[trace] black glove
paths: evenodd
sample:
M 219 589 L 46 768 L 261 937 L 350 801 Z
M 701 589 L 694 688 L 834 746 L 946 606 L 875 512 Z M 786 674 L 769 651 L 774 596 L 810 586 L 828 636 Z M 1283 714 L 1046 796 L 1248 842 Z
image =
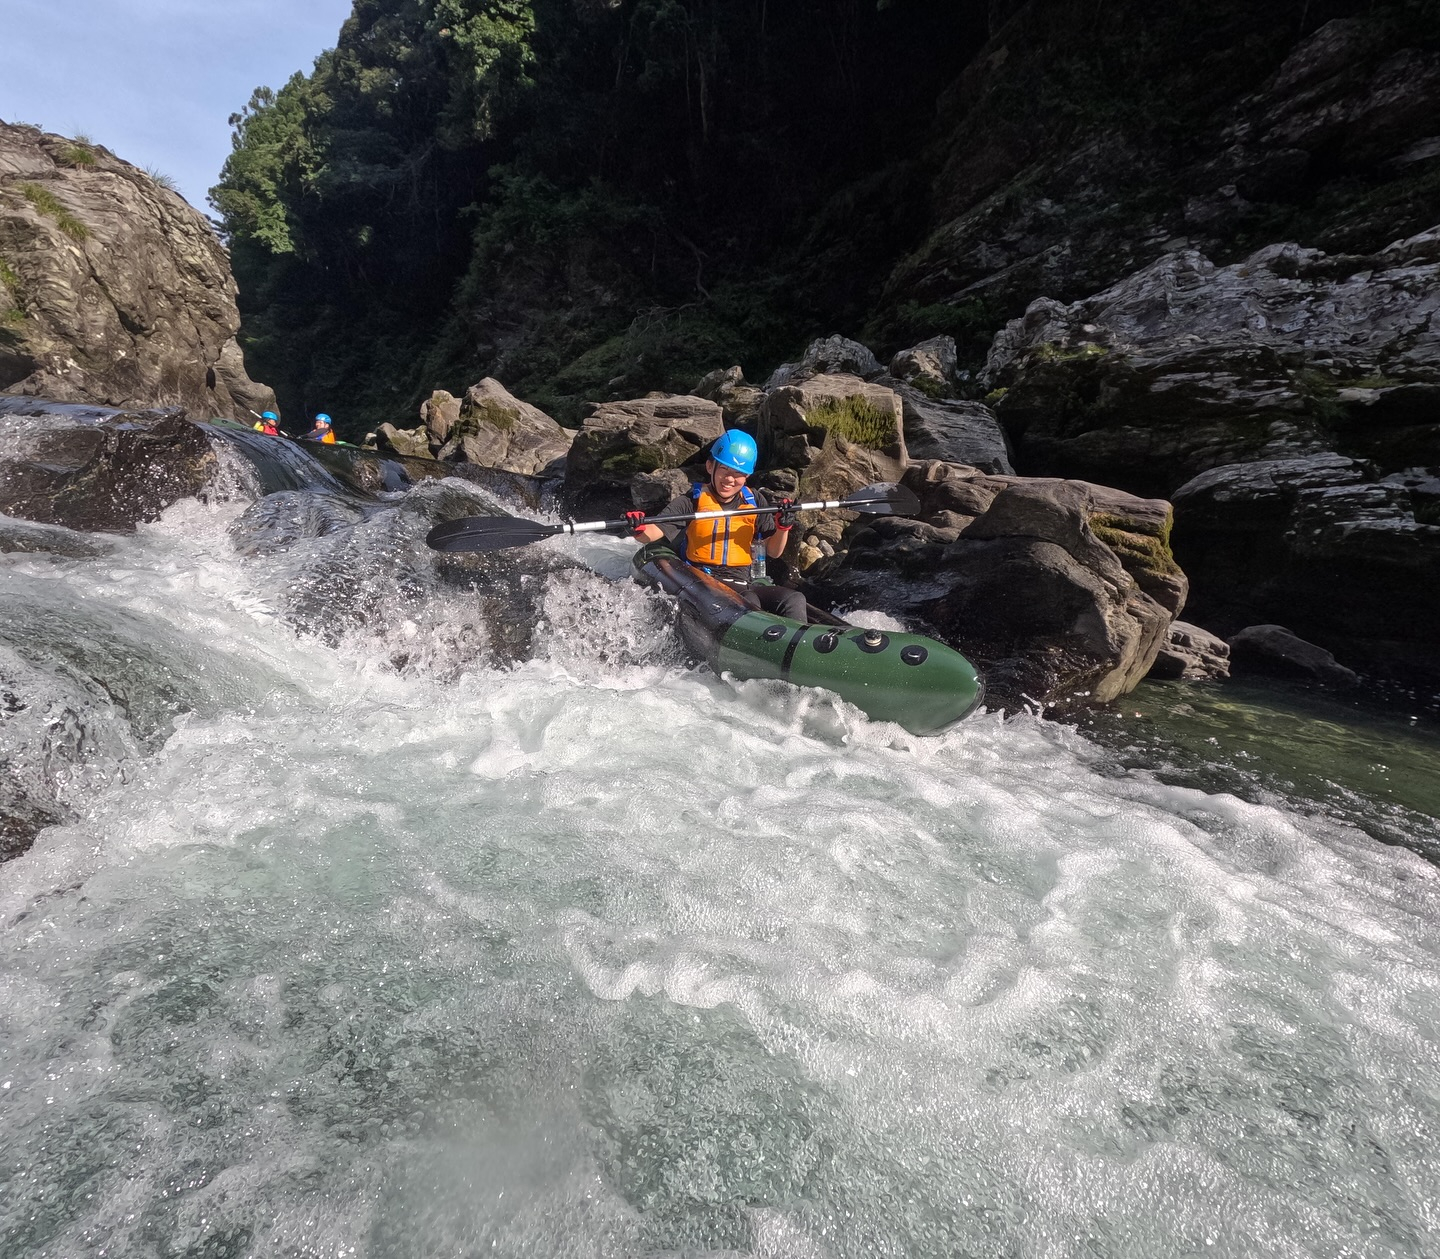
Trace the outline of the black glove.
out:
M 646 520 L 646 512 L 639 510 L 633 510 L 625 513 L 624 517 L 632 532 L 637 533 L 645 526 Z
M 784 497 L 777 500 L 775 505 L 780 509 L 775 518 L 776 529 L 790 529 L 797 523 L 796 504 L 792 498 Z

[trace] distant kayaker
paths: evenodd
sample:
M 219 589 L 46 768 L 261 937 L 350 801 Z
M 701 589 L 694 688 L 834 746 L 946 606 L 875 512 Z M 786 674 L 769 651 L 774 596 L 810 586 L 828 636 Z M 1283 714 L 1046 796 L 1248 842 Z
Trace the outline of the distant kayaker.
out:
M 252 428 L 266 435 L 279 435 L 279 417 L 275 412 L 267 410 L 261 414 L 258 421 Z
M 336 440 L 333 430 L 331 418 L 325 412 L 316 415 L 312 429 L 304 435 L 303 440 L 317 441 L 327 444 L 335 444 Z
M 669 541 L 688 564 L 715 577 L 736 589 L 750 607 L 801 621 L 807 620 L 806 602 L 801 592 L 754 581 L 752 565 L 761 546 L 769 559 L 783 554 L 795 521 L 794 501 L 788 497 L 772 501 L 761 491 L 750 489 L 745 482 L 755 469 L 758 452 L 754 439 L 744 431 L 731 429 L 712 444 L 706 463 L 707 482 L 694 484 L 687 495 L 675 498 L 661 514 L 668 516 L 745 507 L 779 507 L 779 514 L 761 516 L 753 514 L 695 520 L 686 525 L 657 526 L 644 523 L 645 512 L 628 512 L 626 518 L 635 525 L 634 536 L 641 542 Z

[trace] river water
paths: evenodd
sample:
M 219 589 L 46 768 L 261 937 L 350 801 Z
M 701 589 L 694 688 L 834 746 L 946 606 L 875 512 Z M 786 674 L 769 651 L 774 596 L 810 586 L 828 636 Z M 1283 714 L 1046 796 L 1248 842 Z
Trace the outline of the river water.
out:
M 540 626 L 517 659 L 492 597 L 426 577 L 422 516 L 331 504 L 244 526 L 244 486 L 226 502 L 186 502 L 95 555 L 29 550 L 0 555 L 0 641 L 29 710 L 71 713 L 79 757 L 55 772 L 72 819 L 50 827 L 0 875 L 0 1254 L 18 1256 L 1046 1256 L 1420 1256 L 1440 1252 L 1440 913 L 1432 741 L 1403 727 L 1287 759 L 1282 747 L 1324 742 L 1302 715 L 1243 692 L 1148 689 L 1091 732 L 1024 716 L 982 715 L 940 738 L 916 738 L 811 691 L 711 678 L 672 657 L 663 608 L 636 588 L 566 567 L 523 574 Z M 618 576 L 626 543 L 598 541 L 582 558 Z M 1366 784 L 1383 744 L 1390 778 Z

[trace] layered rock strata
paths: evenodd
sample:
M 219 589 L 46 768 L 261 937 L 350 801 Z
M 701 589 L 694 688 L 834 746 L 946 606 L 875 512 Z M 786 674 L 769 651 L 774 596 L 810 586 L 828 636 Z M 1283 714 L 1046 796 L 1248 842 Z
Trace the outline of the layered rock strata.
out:
M 243 419 L 275 405 L 274 392 L 248 378 L 236 336 L 240 322 L 227 253 L 204 216 L 155 179 L 97 146 L 68 140 L 30 127 L 0 123 L 0 390 L 64 401 L 124 407 L 180 406 L 198 415 Z

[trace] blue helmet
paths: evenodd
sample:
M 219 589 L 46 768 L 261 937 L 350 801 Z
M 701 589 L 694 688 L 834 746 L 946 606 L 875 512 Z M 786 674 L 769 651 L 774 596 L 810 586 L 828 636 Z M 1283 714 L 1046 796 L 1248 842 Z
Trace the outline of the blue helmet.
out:
M 315 418 L 315 423 L 330 426 L 332 422 L 330 416 L 325 413 L 318 413 Z
M 754 438 L 742 430 L 730 429 L 714 442 L 709 451 L 710 457 L 717 463 L 748 476 L 754 472 L 757 460 L 758 452 Z
M 266 409 L 261 415 L 261 419 L 274 421 L 278 422 L 279 418 L 275 412 Z

